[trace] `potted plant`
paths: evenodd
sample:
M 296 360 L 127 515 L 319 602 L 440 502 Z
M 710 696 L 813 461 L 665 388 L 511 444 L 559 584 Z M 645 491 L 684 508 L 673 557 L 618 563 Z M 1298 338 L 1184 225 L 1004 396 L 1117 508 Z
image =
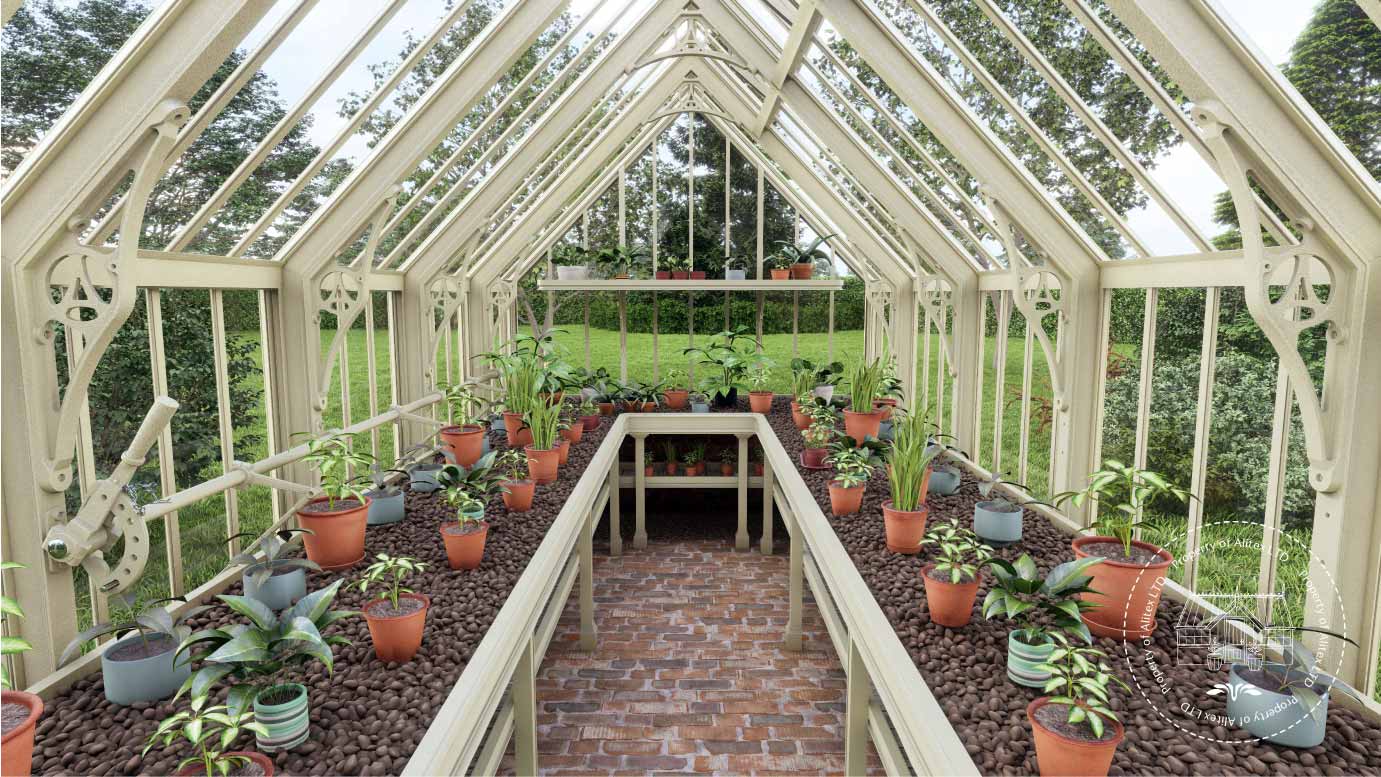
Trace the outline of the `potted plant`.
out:
M 934 457 L 925 444 L 924 416 L 920 415 L 905 415 L 896 424 L 890 455 L 889 478 L 890 500 L 883 503 L 887 547 L 894 552 L 911 555 L 918 552 L 925 528 L 927 509 L 925 501 L 928 479 L 927 470 Z
M 578 444 L 583 437 L 585 426 L 583 419 L 579 417 L 578 410 L 572 412 L 565 422 L 565 426 L 560 432 L 562 439 L 572 444 Z
M 703 467 L 703 463 L 700 458 L 700 454 L 693 449 L 684 453 L 681 462 L 686 476 L 699 476 L 701 473 L 701 467 Z
M 1108 687 L 1112 682 L 1130 691 L 1127 685 L 1114 675 L 1105 653 L 1095 648 L 1076 646 L 1062 632 L 1056 631 L 1051 634 L 1057 644 L 1048 661 L 1039 668 L 1053 675 L 1044 688 L 1045 692 L 1059 695 L 1035 698 L 1027 707 L 1040 774 L 1046 777 L 1057 775 L 1107 775 L 1116 749 L 1124 737 L 1124 728 L 1110 707 Z
M 976 503 L 974 509 L 974 528 L 976 533 L 987 542 L 995 546 L 1005 546 L 1019 542 L 1022 536 L 1023 504 L 1036 504 L 1037 502 L 1021 502 L 1015 499 L 1010 499 L 1000 492 L 994 495 L 996 487 L 1003 482 L 1004 473 L 995 473 L 977 487 L 983 499 Z M 1024 485 L 1017 483 L 1010 483 L 1017 488 L 1028 489 Z
M 874 401 L 874 408 L 883 413 L 882 420 L 885 424 L 891 420 L 895 409 L 904 397 L 903 385 L 896 373 L 896 363 L 895 356 L 889 356 L 884 362 L 884 368 L 881 382 L 879 386 L 879 394 Z
M 371 456 L 352 450 L 353 435 L 333 434 L 307 442 L 308 453 L 303 460 L 316 469 L 320 476 L 322 495 L 311 500 L 297 511 L 298 524 L 311 532 L 303 536 L 307 557 L 327 571 L 348 568 L 363 558 L 369 499 L 364 493 L 358 480 L 349 476 L 352 469 L 365 470 L 373 463 Z
M 934 546 L 937 550 L 934 562 L 923 567 L 922 574 L 931 621 L 950 628 L 962 628 L 970 622 L 982 575 L 980 566 L 991 557 L 992 549 L 979 541 L 972 531 L 959 525 L 955 518 L 945 523 L 933 526 L 921 544 Z
M 869 437 L 877 438 L 883 413 L 874 407 L 874 402 L 881 384 L 882 372 L 881 361 L 865 362 L 860 360 L 850 375 L 850 409 L 844 409 L 845 428 L 846 432 L 860 442 Z
M 643 457 L 644 475 L 647 477 L 652 477 L 655 473 L 655 463 L 653 451 L 646 450 Z
M 665 461 L 665 474 L 669 476 L 675 475 L 678 462 L 678 449 L 675 440 L 670 437 L 666 437 L 662 442 L 662 450 Z
M 702 270 L 696 270 L 691 267 L 689 274 L 689 280 L 704 280 L 708 277 L 706 271 Z
M 929 491 L 944 496 L 951 495 L 957 491 L 962 482 L 961 470 L 956 466 L 948 464 L 932 465 L 929 481 Z M 937 460 L 944 452 L 955 451 L 969 459 L 966 453 L 950 446 L 940 445 L 937 450 L 933 442 L 929 447 L 934 450 Z M 979 531 L 980 538 L 985 536 Z
M 813 272 L 813 268 L 816 261 L 829 259 L 829 254 L 821 248 L 829 240 L 837 235 L 832 234 L 816 238 L 812 243 L 798 245 L 787 241 L 776 241 L 776 245 L 780 246 L 778 253 L 783 259 L 790 272 L 790 277 L 794 279 L 811 279 Z
M 184 682 L 177 695 L 190 692 L 193 698 L 206 695 L 217 682 L 229 685 L 226 698 L 230 715 L 240 715 L 252 705 L 255 721 L 267 730 L 256 737 L 260 751 L 271 752 L 295 747 L 307 738 L 309 731 L 308 691 L 301 683 L 280 681 L 284 669 L 320 660 L 329 675 L 333 669 L 333 646 L 352 644 L 343 637 L 325 634 L 329 626 L 345 618 L 356 616 L 358 612 L 329 609 L 343 581 L 339 579 L 326 587 L 308 594 L 290 608 L 276 615 L 259 601 L 244 596 L 220 595 L 216 598 L 247 619 L 248 623 L 202 630 L 185 638 L 177 649 L 178 656 L 185 652 L 203 665 Z
M 1041 688 L 1050 680 L 1050 673 L 1038 667 L 1048 662 L 1056 646 L 1049 632 L 1057 629 L 1081 637 L 1086 644 L 1092 644 L 1092 635 L 1079 616 L 1082 611 L 1098 606 L 1078 598 L 1081 594 L 1090 592 L 1091 577 L 1085 574 L 1089 567 L 1100 562 L 1096 557 L 1077 559 L 1057 565 L 1042 579 L 1034 561 L 1029 555 L 1024 554 L 1014 562 L 993 558 L 988 561 L 995 579 L 982 605 L 983 616 L 990 620 L 1002 616 L 1019 624 L 1009 633 L 1007 671 L 1010 681 L 1023 686 Z
M 556 266 L 557 278 L 561 280 L 584 280 L 588 278 L 589 272 L 589 252 L 578 246 L 564 245 L 559 247 L 552 252 L 552 261 Z
M 440 488 L 438 475 L 446 463 L 428 459 L 411 463 L 405 469 L 409 478 L 409 486 L 410 490 L 421 493 L 430 493 Z M 401 460 L 408 460 L 419 454 L 433 454 L 434 450 L 428 444 L 423 443 L 413 446 L 403 453 Z
M 664 263 L 671 272 L 671 278 L 674 280 L 688 280 L 690 276 L 689 267 L 689 260 L 685 257 L 674 256 L 665 258 Z
M 582 397 L 576 411 L 584 431 L 592 431 L 598 428 L 601 413 L 599 407 L 592 397 Z
M 706 366 L 708 373 L 702 386 L 706 394 L 710 395 L 716 407 L 727 408 L 735 407 L 742 380 L 753 358 L 750 350 L 743 349 L 744 343 L 755 348 L 757 343 L 745 325 L 716 334 L 706 348 L 692 347 L 683 349 L 683 355 L 699 357 L 701 365 Z
M 524 426 L 524 416 L 533 406 L 546 403 L 540 401 L 539 396 L 544 380 L 541 366 L 533 359 L 522 357 L 506 366 L 501 372 L 500 380 L 504 390 L 503 402 L 505 409 L 503 416 L 508 447 L 520 447 L 531 444 L 531 431 Z
M 538 402 L 525 415 L 525 423 L 531 429 L 532 443 L 526 446 L 529 473 L 536 484 L 543 484 L 555 481 L 558 472 L 560 456 L 558 437 L 562 424 L 559 407 L 551 406 Z
M 385 587 L 384 595 L 368 602 L 362 609 L 377 656 L 384 662 L 405 662 L 411 660 L 421 646 L 430 599 L 402 585 L 403 580 L 413 574 L 425 571 L 427 565 L 412 557 L 395 557 L 381 553 L 376 556 L 376 561 L 368 567 L 356 585 L 361 593 L 366 593 L 371 585 L 379 584 Z
M 1087 485 L 1083 490 L 1061 493 L 1054 498 L 1057 504 L 1068 501 L 1078 507 L 1088 500 L 1094 504 L 1095 520 L 1089 528 L 1095 535 L 1073 539 L 1072 546 L 1076 557 L 1101 556 L 1104 562 L 1090 569 L 1096 593 L 1083 596 L 1103 606 L 1085 615 L 1085 620 L 1095 635 L 1132 640 L 1148 637 L 1153 632 L 1161 591 L 1159 581 L 1173 562 L 1173 556 L 1166 550 L 1150 543 L 1133 539 L 1137 517 L 1144 506 L 1161 496 L 1186 501 L 1189 492 L 1169 483 L 1157 473 L 1128 466 L 1114 460 L 1107 460 L 1103 469 L 1091 474 Z
M 690 392 L 686 387 L 686 377 L 684 371 L 674 369 L 668 372 L 666 383 L 667 388 L 662 392 L 667 408 L 673 410 L 681 410 L 687 407 Z
M 733 476 L 735 469 L 735 462 L 737 455 L 735 451 L 731 448 L 725 447 L 720 453 L 720 468 L 721 476 Z
M 828 487 L 833 515 L 838 516 L 856 513 L 860 510 L 865 488 L 878 458 L 874 448 L 856 445 L 854 440 L 846 435 L 836 435 L 836 439 L 831 442 L 826 462 L 834 467 L 837 472 Z
M 771 279 L 781 281 L 790 280 L 792 276 L 792 272 L 791 267 L 794 260 L 790 257 L 781 253 L 774 253 L 764 257 L 764 263 L 768 266 Z
M 654 280 L 672 280 L 672 271 L 669 265 L 664 260 L 660 267 L 654 271 Z
M 13 690 L 8 673 L 8 661 L 4 656 L 17 655 L 32 649 L 31 643 L 19 636 L 3 635 L 0 639 L 0 686 L 4 716 L 0 720 L 0 756 L 3 760 L 3 774 L 8 775 L 28 775 L 31 771 L 31 761 L 36 723 L 44 708 L 41 698 L 28 692 Z M 21 619 L 25 615 L 16 599 L 0 594 L 0 614 Z M 0 571 L 25 568 L 23 564 L 5 561 L 0 563 Z
M 803 434 L 805 448 L 802 452 L 802 465 L 811 469 L 820 469 L 828 467 L 825 460 L 829 452 L 828 446 L 835 436 L 835 429 L 832 423 L 816 420 Z
M 691 412 L 696 413 L 709 413 L 709 403 L 705 394 L 700 391 L 690 392 Z
M 844 376 L 844 367 L 842 363 L 837 361 L 817 366 L 812 361 L 796 358 L 791 363 L 793 373 L 799 373 L 808 377 L 803 378 L 803 385 L 797 388 L 811 388 L 814 396 L 827 402 L 832 401 L 835 387 Z M 802 392 L 797 390 L 798 395 Z
M 662 393 L 664 383 L 644 384 L 634 381 L 629 384 L 627 388 L 625 411 L 630 412 L 654 412 L 657 407 L 657 402 Z
M 483 402 L 464 384 L 455 383 L 443 387 L 444 396 L 453 424 L 441 428 L 439 433 L 442 441 L 451 451 L 454 463 L 467 468 L 483 455 L 484 427 L 481 422 L 483 411 Z
M 495 464 L 507 474 L 501 485 L 505 507 L 512 512 L 525 512 L 531 509 L 535 493 L 535 484 L 529 476 L 527 456 L 524 452 L 509 448 L 501 453 Z
M 751 412 L 770 415 L 774 394 L 769 388 L 772 378 L 771 371 L 773 364 L 771 359 L 760 355 L 754 361 L 748 375 L 748 381 L 751 389 L 749 395 Z
M 405 498 L 401 483 L 395 480 L 393 476 L 399 476 L 403 479 L 410 480 L 411 474 L 404 470 L 381 467 L 377 461 L 371 467 L 368 477 L 372 484 L 371 488 L 365 491 L 365 496 L 370 499 L 366 519 L 367 526 L 385 525 L 399 522 L 405 515 Z
M 269 732 L 265 726 L 253 720 L 253 713 L 247 710 L 232 712 L 226 705 L 208 705 L 208 695 L 199 695 L 191 699 L 189 708 L 163 719 L 154 733 L 150 737 L 140 756 L 146 756 L 154 746 L 171 747 L 175 740 L 183 739 L 193 747 L 194 755 L 183 760 L 177 766 L 176 775 L 204 775 L 208 777 L 226 777 L 231 774 L 254 774 L 270 777 L 274 774 L 274 762 L 262 754 L 248 751 L 230 751 L 226 749 L 244 732 L 252 732 L 258 737 L 267 737 Z M 258 768 L 257 772 L 246 768 L 251 764 Z
M 1361 701 L 1359 694 L 1349 686 L 1320 670 L 1313 652 L 1288 633 L 1311 632 L 1337 638 L 1356 647 L 1357 643 L 1344 635 L 1318 628 L 1282 626 L 1261 623 L 1254 618 L 1226 615 L 1214 619 L 1214 627 L 1219 622 L 1236 621 L 1248 623 L 1264 642 L 1259 651 L 1249 650 L 1238 644 L 1226 644 L 1214 649 L 1210 654 L 1214 659 L 1232 661 L 1227 683 L 1207 692 L 1212 695 L 1227 694 L 1227 716 L 1241 725 L 1257 738 L 1294 748 L 1311 748 L 1321 744 L 1326 734 L 1329 694 L 1335 688 Z M 1280 661 L 1261 660 L 1269 654 L 1279 654 Z
M 616 404 L 621 400 L 621 388 L 615 382 L 607 381 L 601 381 L 596 387 L 596 391 L 593 400 L 595 402 L 601 416 L 613 416 Z
M 737 257 L 731 257 L 725 259 L 725 279 L 732 281 L 741 281 L 746 280 L 746 269 L 739 268 L 738 266 L 746 261 Z
M 58 659 L 58 665 L 62 666 L 81 654 L 84 644 L 109 633 L 117 638 L 102 648 L 101 661 L 105 697 L 112 703 L 122 705 L 163 700 L 173 696 L 192 673 L 191 663 L 177 660 L 179 644 L 193 632 L 185 623 L 190 618 L 205 611 L 207 607 L 192 607 L 176 619 L 163 605 L 186 600 L 180 597 L 141 602 L 132 589 L 112 599 L 112 620 L 96 624 L 80 633 L 68 644 Z
M 287 529 L 265 534 L 230 560 L 231 565 L 240 564 L 245 566 L 242 575 L 244 594 L 262 602 L 275 611 L 283 610 L 306 595 L 306 574 L 308 570 L 316 571 L 321 568 L 309 559 L 284 556 L 294 533 L 309 534 L 309 529 Z M 250 531 L 233 536 L 231 540 L 256 537 Z M 254 554 L 256 547 L 262 554 L 262 558 Z

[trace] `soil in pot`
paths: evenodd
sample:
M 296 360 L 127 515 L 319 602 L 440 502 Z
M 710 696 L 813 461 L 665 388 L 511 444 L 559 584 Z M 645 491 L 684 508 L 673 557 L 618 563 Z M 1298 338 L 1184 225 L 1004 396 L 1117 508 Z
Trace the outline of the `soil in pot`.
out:
M 489 526 L 487 522 L 468 521 L 447 524 L 440 527 L 449 565 L 453 569 L 461 569 L 472 570 L 478 568 L 482 562 Z
M 1068 724 L 1068 705 L 1051 703 L 1048 697 L 1041 697 L 1028 704 L 1027 713 L 1032 729 L 1040 775 L 1044 777 L 1059 777 L 1089 775 L 1106 775 L 1111 767 L 1113 757 L 1125 734 L 1122 724 L 1115 721 L 1105 721 L 1103 737 L 1096 737 L 1086 724 Z
M 38 696 L 20 691 L 5 690 L 0 705 L 0 749 L 3 753 L 3 775 L 30 775 L 36 723 L 44 708 L 43 702 Z
M 844 410 L 845 424 L 845 432 L 854 439 L 857 443 L 862 444 L 867 437 L 878 437 L 883 414 L 879 411 L 866 412 L 857 412 L 849 410 Z
M 235 762 L 223 776 L 218 770 L 209 777 L 271 777 L 275 774 L 273 762 L 266 756 L 262 754 L 248 751 L 230 751 L 223 754 L 227 756 L 239 756 L 248 760 Z M 181 777 L 196 777 L 206 774 L 203 762 L 189 764 L 175 773 Z
M 312 532 L 302 535 L 308 558 L 327 570 L 338 570 L 352 566 L 363 558 L 368 508 L 368 500 L 363 501 L 353 498 L 330 500 L 325 497 L 318 497 L 299 509 L 297 513 L 300 526 Z
M 505 481 L 503 485 L 504 489 L 503 500 L 507 509 L 514 512 L 525 512 L 531 509 L 535 493 L 535 484 L 530 478 L 519 481 Z
M 1088 569 L 1087 573 L 1092 577 L 1091 587 L 1100 593 L 1083 593 L 1080 598 L 1099 604 L 1097 608 L 1082 613 L 1082 618 L 1095 635 L 1123 639 L 1144 639 L 1155 630 L 1155 614 L 1159 605 L 1162 585 L 1158 582 L 1174 561 L 1169 552 L 1145 542 L 1133 540 L 1129 553 L 1125 552 L 1123 544 L 1113 538 L 1093 536 L 1076 538 L 1071 544 L 1076 557 L 1101 556 L 1105 561 Z
M 837 485 L 832 481 L 829 486 L 829 490 L 832 512 L 835 516 L 839 516 L 857 513 L 860 509 L 865 489 L 861 486 L 846 488 Z
M 752 412 L 762 414 L 767 414 L 771 412 L 773 397 L 773 392 L 749 392 L 750 408 Z
M 405 662 L 411 660 L 420 648 L 422 641 L 430 599 L 424 595 L 413 593 L 400 593 L 396 609 L 388 598 L 379 598 L 364 605 L 363 611 L 377 656 L 384 662 Z
M 928 565 L 922 570 L 928 609 L 932 622 L 951 628 L 962 628 L 970 623 L 981 579 L 981 575 L 954 584 L 949 573 L 936 570 L 935 565 Z

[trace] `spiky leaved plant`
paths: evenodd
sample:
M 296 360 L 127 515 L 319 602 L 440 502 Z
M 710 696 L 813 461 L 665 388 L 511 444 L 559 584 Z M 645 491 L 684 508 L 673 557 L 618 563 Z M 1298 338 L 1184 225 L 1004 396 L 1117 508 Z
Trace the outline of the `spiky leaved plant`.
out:
M 920 413 L 903 413 L 894 418 L 893 437 L 890 457 L 891 471 L 889 482 L 893 509 L 905 512 L 912 512 L 917 510 L 926 481 L 928 468 L 938 453 L 927 445 L 926 417 Z

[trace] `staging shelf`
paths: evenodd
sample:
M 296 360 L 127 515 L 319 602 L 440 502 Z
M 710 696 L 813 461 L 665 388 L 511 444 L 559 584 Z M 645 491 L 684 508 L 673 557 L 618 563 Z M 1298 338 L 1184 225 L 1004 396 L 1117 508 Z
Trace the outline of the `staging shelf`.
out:
M 695 280 L 663 280 L 641 279 L 603 280 L 594 279 L 582 280 L 538 279 L 538 290 L 545 291 L 748 291 L 835 291 L 843 289 L 843 280 L 823 278 L 804 280 L 731 280 L 717 279 Z

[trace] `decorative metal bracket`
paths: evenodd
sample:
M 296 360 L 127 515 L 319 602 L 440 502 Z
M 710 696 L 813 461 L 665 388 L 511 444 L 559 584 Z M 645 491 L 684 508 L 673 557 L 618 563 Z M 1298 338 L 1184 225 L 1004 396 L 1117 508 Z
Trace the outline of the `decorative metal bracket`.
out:
M 427 333 L 427 345 L 426 352 L 429 356 L 423 367 L 425 386 L 436 386 L 435 364 L 442 339 L 443 328 L 461 306 L 465 296 L 463 283 L 458 277 L 451 275 L 442 275 L 434 279 L 428 288 L 428 295 L 431 302 Z
M 1299 407 L 1310 466 L 1310 485 L 1319 492 L 1332 492 L 1341 486 L 1339 454 L 1336 444 L 1340 419 L 1331 418 L 1323 403 L 1319 388 L 1299 351 L 1299 336 L 1314 327 L 1326 326 L 1326 337 L 1332 346 L 1342 345 L 1348 336 L 1346 302 L 1350 297 L 1350 275 L 1336 250 L 1319 235 L 1312 220 L 1287 211 L 1288 222 L 1303 232 L 1300 244 L 1267 248 L 1261 235 L 1262 225 L 1249 175 L 1255 156 L 1243 141 L 1224 108 L 1213 100 L 1194 105 L 1192 112 L 1228 186 L 1239 221 L 1244 256 L 1251 265 L 1243 291 L 1250 314 L 1271 343 L 1291 383 Z M 1328 285 L 1327 299 L 1321 298 L 1315 287 Z M 1288 210 L 1293 203 L 1277 198 L 1277 205 Z
M 685 80 L 678 88 L 676 92 L 667 103 L 667 107 L 650 116 L 640 123 L 640 127 L 668 117 L 678 116 L 685 113 L 695 113 L 714 116 L 736 126 L 742 127 L 740 122 L 728 114 L 710 98 L 699 81 Z M 687 79 L 696 78 L 695 72 L 688 72 Z
M 704 26 L 699 8 L 693 3 L 687 3 L 686 9 L 670 27 L 674 30 L 684 25 L 686 33 L 677 35 L 676 42 L 671 49 L 648 54 L 624 69 L 624 74 L 629 75 L 642 68 L 665 60 L 683 57 L 697 57 L 717 60 L 748 73 L 760 76 L 762 75 L 735 53 L 719 49 L 713 46 L 712 39 Z
M 31 327 L 29 336 L 20 339 L 27 374 L 46 377 L 53 393 L 52 407 L 56 408 L 56 421 L 47 425 L 46 449 L 36 452 L 41 470 L 40 485 L 49 492 L 63 493 L 72 483 L 78 425 L 94 373 L 111 342 L 133 311 L 138 291 L 134 269 L 147 201 L 162 173 L 178 132 L 190 116 L 184 103 L 171 100 L 162 103 L 148 125 L 151 131 L 142 150 L 130 155 L 138 160 L 121 218 L 117 247 L 85 245 L 80 238 L 88 219 L 80 213 L 67 221 L 67 232 L 52 247 L 23 265 L 20 282 L 28 286 L 14 294 L 21 324 Z M 55 348 L 59 325 L 70 345 L 78 345 L 79 357 L 67 377 L 65 390 L 58 387 Z
M 918 299 L 922 307 L 937 323 L 936 329 L 939 336 L 939 341 L 945 357 L 946 368 L 951 378 L 958 378 L 957 364 L 954 356 L 953 333 L 945 328 L 944 324 L 953 312 L 953 286 L 947 279 L 932 275 L 918 278 Z M 929 336 L 928 329 L 925 336 Z

